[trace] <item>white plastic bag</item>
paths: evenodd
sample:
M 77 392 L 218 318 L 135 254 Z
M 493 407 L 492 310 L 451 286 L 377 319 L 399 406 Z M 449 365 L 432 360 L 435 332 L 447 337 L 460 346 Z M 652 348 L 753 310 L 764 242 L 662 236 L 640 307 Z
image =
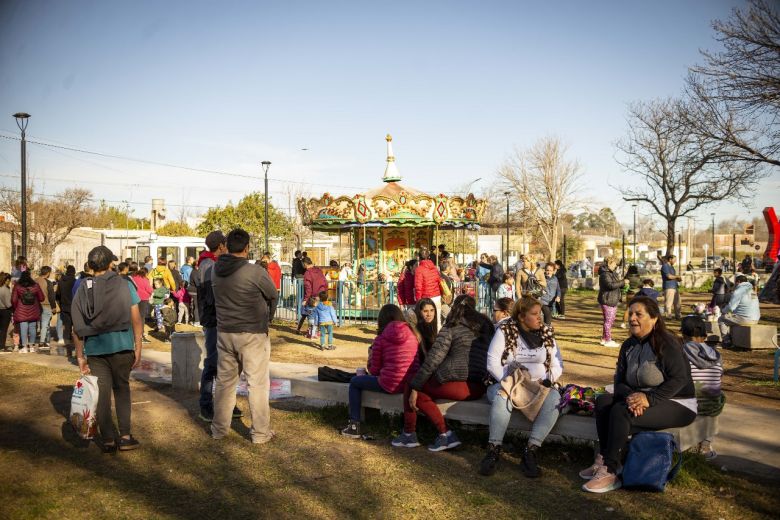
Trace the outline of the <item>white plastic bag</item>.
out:
M 99 392 L 98 385 L 98 377 L 90 375 L 83 375 L 75 383 L 71 401 L 70 420 L 71 424 L 78 435 L 83 439 L 90 439 L 94 438 L 97 432 L 96 411 L 98 403 Z

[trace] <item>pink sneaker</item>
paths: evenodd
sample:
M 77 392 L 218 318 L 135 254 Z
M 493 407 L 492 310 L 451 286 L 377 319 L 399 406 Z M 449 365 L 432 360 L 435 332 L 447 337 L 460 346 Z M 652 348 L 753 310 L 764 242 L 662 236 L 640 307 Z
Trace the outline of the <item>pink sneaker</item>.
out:
M 597 470 L 592 479 L 585 483 L 582 487 L 583 491 L 594 493 L 604 493 L 619 489 L 622 485 L 621 481 L 617 475 L 609 472 L 606 466 L 600 466 Z
M 602 454 L 598 454 L 595 458 L 594 463 L 589 467 L 579 472 L 580 477 L 586 480 L 591 480 L 594 476 L 599 468 L 604 465 L 604 460 Z

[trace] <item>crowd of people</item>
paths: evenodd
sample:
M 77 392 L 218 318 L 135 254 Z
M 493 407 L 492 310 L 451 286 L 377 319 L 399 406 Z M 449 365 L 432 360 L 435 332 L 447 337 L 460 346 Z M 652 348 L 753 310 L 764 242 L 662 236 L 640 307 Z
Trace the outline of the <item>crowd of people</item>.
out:
M 242 371 L 248 379 L 252 442 L 260 445 L 273 439 L 268 401 L 270 346 L 269 328 L 279 297 L 281 268 L 267 253 L 255 264 L 248 260 L 249 234 L 237 228 L 225 236 L 220 230 L 209 233 L 199 259 L 188 258 L 181 269 L 165 259 L 121 262 L 104 246 L 93 248 L 81 274 L 69 265 L 62 273 L 43 266 L 35 279 L 24 258 L 18 258 L 13 273 L 0 273 L 0 331 L 6 339 L 12 323 L 16 350 L 23 353 L 48 346 L 53 332 L 58 342 L 73 348 L 81 373 L 99 376 L 98 424 L 104 451 L 131 450 L 141 445 L 131 434 L 129 372 L 140 363 L 146 319 L 166 341 L 177 322 L 201 325 L 207 350 L 201 377 L 200 418 L 211 423 L 212 438 L 221 439 L 228 433 L 231 419 L 243 415 L 236 405 L 236 386 Z M 377 317 L 377 335 L 369 348 L 367 365 L 349 383 L 349 421 L 341 434 L 358 439 L 364 434 L 360 416 L 363 390 L 404 395 L 403 430 L 390 444 L 410 449 L 420 445 L 416 432 L 419 413 L 428 418 L 439 433 L 427 449 L 436 452 L 458 447 L 461 442 L 436 405 L 435 399 L 462 401 L 488 398 L 490 406 L 488 447 L 477 471 L 486 476 L 494 474 L 500 464 L 505 433 L 514 412 L 522 412 L 531 424 L 530 436 L 522 450 L 521 469 L 528 478 L 540 477 L 539 450 L 562 413 L 559 382 L 566 366 L 551 323 L 553 317 L 565 319 L 566 270 L 561 262 L 537 263 L 527 254 L 506 273 L 497 259 L 486 255 L 466 268 L 459 268 L 442 245 L 434 252 L 420 247 L 415 259 L 406 263 L 397 283 L 397 302 L 382 305 Z M 619 462 L 632 433 L 685 426 L 699 413 L 718 414 L 724 404 L 719 382 L 723 370 L 718 351 L 708 344 L 705 320 L 699 313 L 683 318 L 679 336 L 668 330 L 651 278 L 642 280 L 631 267 L 620 277 L 617 258 L 607 257 L 598 269 L 599 301 L 604 319 L 602 345 L 620 347 L 612 392 L 599 395 L 594 404 L 600 451 L 592 465 L 581 472 L 585 491 L 603 493 L 620 487 Z M 291 274 L 303 278 L 302 314 L 298 329 L 308 320 L 308 336 L 318 336 L 320 348 L 334 349 L 333 328 L 340 320 L 332 305 L 328 281 L 349 281 L 351 266 L 332 265 L 327 274 L 302 253 L 297 251 Z M 756 319 L 755 289 L 745 275 L 738 275 L 733 286 L 716 271 L 711 306 L 723 307 L 722 327 Z M 680 314 L 678 284 L 673 255 L 667 255 L 661 270 L 666 315 Z M 619 301 L 628 300 L 624 320 L 631 336 L 619 346 L 610 336 Z M 492 303 L 492 320 L 477 310 L 484 290 Z M 709 438 L 700 447 L 709 459 L 716 455 Z M 460 281 L 477 281 L 475 291 L 457 290 Z M 110 395 L 114 397 L 118 431 L 113 426 Z

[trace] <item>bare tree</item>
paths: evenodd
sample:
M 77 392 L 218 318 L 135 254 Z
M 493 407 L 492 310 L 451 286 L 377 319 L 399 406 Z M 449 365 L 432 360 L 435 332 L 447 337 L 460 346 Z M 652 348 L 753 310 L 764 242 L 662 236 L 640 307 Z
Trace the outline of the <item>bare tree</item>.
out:
M 565 157 L 567 148 L 557 137 L 551 136 L 540 139 L 526 151 L 517 151 L 499 168 L 499 175 L 519 206 L 523 206 L 526 219 L 541 234 L 549 261 L 556 258 L 559 239 L 560 225 L 564 214 L 575 209 L 575 194 L 581 169 L 576 160 L 569 160 Z
M 716 38 L 723 45 L 723 52 L 702 51 L 705 63 L 692 68 L 687 81 L 687 92 L 696 102 L 689 116 L 696 131 L 709 139 L 716 139 L 730 145 L 729 151 L 735 159 L 780 166 L 780 16 L 775 7 L 765 0 L 752 0 L 747 12 L 735 8 L 730 20 L 713 22 Z
M 55 248 L 64 241 L 75 228 L 84 225 L 89 218 L 92 210 L 89 206 L 91 191 L 84 189 L 68 189 L 56 195 L 48 197 L 41 194 L 35 195 L 32 187 L 29 187 L 27 196 L 29 261 L 34 266 L 39 260 L 43 266 L 51 262 Z M 0 193 L 0 210 L 12 216 L 16 222 L 21 222 L 21 201 L 19 192 L 8 188 L 1 188 Z M 20 240 L 20 230 L 16 230 L 15 234 Z
M 679 99 L 634 103 L 629 109 L 628 135 L 616 143 L 618 153 L 617 160 L 627 171 L 637 175 L 635 186 L 619 188 L 625 200 L 648 204 L 666 223 L 667 254 L 671 253 L 674 245 L 677 220 L 704 206 L 727 199 L 743 199 L 754 192 L 750 189 L 761 175 L 756 163 L 733 160 L 733 145 L 698 134 L 689 124 L 689 104 Z

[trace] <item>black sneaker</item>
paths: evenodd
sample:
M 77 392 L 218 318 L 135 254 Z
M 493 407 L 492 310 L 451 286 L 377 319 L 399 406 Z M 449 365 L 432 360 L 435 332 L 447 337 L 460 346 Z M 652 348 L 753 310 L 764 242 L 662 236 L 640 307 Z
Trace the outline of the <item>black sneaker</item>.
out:
M 232 413 L 232 417 L 235 418 L 239 418 L 243 417 L 243 412 L 236 406 L 233 411 Z
M 151 342 L 151 341 L 148 336 L 144 335 L 142 337 L 142 343 L 145 344 L 150 344 Z
M 479 471 L 481 475 L 488 476 L 492 475 L 495 473 L 501 458 L 502 446 L 490 443 L 488 443 L 487 452 L 480 464 Z
M 207 422 L 212 422 L 214 413 L 212 408 L 208 408 L 202 407 L 200 410 L 199 418 Z
M 360 422 L 350 420 L 350 421 L 346 428 L 341 430 L 341 435 L 352 438 L 357 439 L 361 439 L 361 431 Z
M 136 449 L 140 447 L 140 444 L 132 435 L 127 439 L 120 437 L 117 443 L 119 451 L 128 451 Z
M 534 445 L 528 445 L 523 449 L 521 464 L 521 469 L 525 476 L 529 478 L 537 478 L 541 476 L 541 470 L 537 464 L 537 453 L 538 447 Z

